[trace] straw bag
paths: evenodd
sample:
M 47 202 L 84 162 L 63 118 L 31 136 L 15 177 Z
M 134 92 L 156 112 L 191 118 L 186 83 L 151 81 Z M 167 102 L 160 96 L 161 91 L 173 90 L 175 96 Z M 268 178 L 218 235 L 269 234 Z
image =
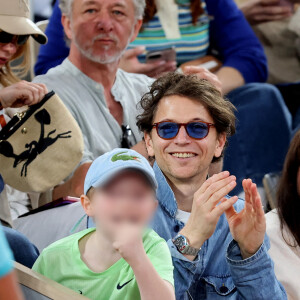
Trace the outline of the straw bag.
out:
M 68 176 L 74 170 L 81 160 L 83 153 L 83 139 L 81 131 L 76 121 L 61 100 L 54 92 L 49 92 L 41 102 L 33 106 L 29 107 L 27 111 L 16 114 L 0 132 L 0 173 L 3 178 L 5 183 L 18 190 L 25 192 L 44 192 L 57 185 Z

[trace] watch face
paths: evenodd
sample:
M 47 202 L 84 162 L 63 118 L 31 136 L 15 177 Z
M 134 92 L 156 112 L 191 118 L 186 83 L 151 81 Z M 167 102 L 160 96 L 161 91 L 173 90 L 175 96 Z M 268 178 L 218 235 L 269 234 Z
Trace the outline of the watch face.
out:
M 186 247 L 187 245 L 187 241 L 185 237 L 181 235 L 179 236 L 176 238 L 175 237 L 174 243 L 176 247 L 177 247 L 179 251 L 183 251 Z

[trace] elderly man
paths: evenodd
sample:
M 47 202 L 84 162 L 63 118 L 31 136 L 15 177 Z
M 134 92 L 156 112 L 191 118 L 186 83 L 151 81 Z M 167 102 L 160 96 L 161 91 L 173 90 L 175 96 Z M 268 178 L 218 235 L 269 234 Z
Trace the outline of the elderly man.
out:
M 275 276 L 272 262 L 267 252 L 269 241 L 265 238 L 266 224 L 260 197 L 255 184 L 249 179 L 244 181 L 245 203 L 236 197 L 226 197 L 236 187 L 236 177 L 224 171 L 208 179 L 208 171 L 212 161 L 218 161 L 222 155 L 228 139 L 235 131 L 234 106 L 228 101 L 224 100 L 218 90 L 208 82 L 193 76 L 174 74 L 160 78 L 152 86 L 150 92 L 143 97 L 141 104 L 144 111 L 138 118 L 138 126 L 143 131 L 149 156 L 155 157 L 154 169 L 158 185 L 157 197 L 159 201 L 158 211 L 152 223 L 155 231 L 167 241 L 173 257 L 176 299 L 273 299 L 286 299 L 285 291 Z
M 118 69 L 119 60 L 129 43 L 134 40 L 142 24 L 142 18 L 145 6 L 145 0 L 61 0 L 60 6 L 63 13 L 62 22 L 66 34 L 70 42 L 70 53 L 67 59 L 59 66 L 50 70 L 46 75 L 36 77 L 34 81 L 45 83 L 49 89 L 54 89 L 62 99 L 77 121 L 82 130 L 85 141 L 85 152 L 82 165 L 68 182 L 54 189 L 53 196 L 54 200 L 64 196 L 72 195 L 77 196 L 81 193 L 81 184 L 76 184 L 83 178 L 89 165 L 84 163 L 91 161 L 96 157 L 116 147 L 125 146 L 130 147 L 141 141 L 141 136 L 135 123 L 136 111 L 136 104 L 147 90 L 152 81 L 147 76 L 130 74 Z

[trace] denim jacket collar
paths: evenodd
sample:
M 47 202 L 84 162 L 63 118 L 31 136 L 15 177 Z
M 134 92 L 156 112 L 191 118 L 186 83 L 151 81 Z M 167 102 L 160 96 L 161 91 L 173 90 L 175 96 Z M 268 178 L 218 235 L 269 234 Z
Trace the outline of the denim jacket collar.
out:
M 155 161 L 153 168 L 158 184 L 157 195 L 157 199 L 159 199 L 160 205 L 172 218 L 175 218 L 177 210 L 178 209 L 177 204 L 174 193 L 173 192 L 166 179 L 164 175 L 159 167 Z

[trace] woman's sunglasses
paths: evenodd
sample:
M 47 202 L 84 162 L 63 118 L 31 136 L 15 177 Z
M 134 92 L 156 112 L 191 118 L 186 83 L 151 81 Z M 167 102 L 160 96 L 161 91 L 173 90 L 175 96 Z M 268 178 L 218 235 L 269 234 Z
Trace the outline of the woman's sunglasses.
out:
M 194 139 L 199 140 L 204 139 L 208 135 L 210 127 L 214 127 L 215 125 L 214 124 L 201 121 L 196 122 L 182 123 L 169 122 L 163 121 L 165 122 L 161 122 L 153 124 L 153 127 L 155 127 L 157 131 L 158 136 L 163 139 L 167 140 L 175 138 L 178 134 L 181 127 L 184 126 L 188 136 Z
M 27 41 L 29 37 L 29 35 L 13 35 L 8 33 L 4 31 L 0 31 L 0 43 L 4 44 L 8 44 L 9 43 L 14 42 L 19 46 L 24 45 Z

